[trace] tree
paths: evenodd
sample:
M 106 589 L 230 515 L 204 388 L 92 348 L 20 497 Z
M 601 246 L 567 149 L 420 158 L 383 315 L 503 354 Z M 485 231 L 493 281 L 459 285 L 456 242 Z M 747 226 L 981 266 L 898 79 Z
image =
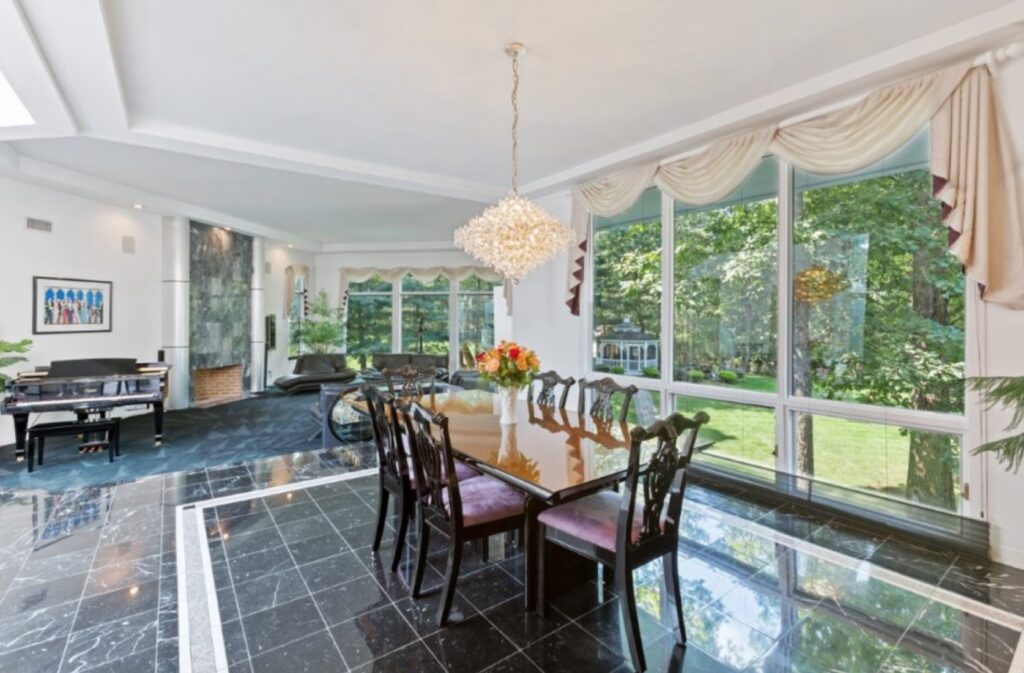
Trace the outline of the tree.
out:
M 309 314 L 298 322 L 293 333 L 293 338 L 310 352 L 319 354 L 330 353 L 342 345 L 344 335 L 345 325 L 341 309 L 331 307 L 325 290 L 321 290 L 316 296 L 309 308 Z

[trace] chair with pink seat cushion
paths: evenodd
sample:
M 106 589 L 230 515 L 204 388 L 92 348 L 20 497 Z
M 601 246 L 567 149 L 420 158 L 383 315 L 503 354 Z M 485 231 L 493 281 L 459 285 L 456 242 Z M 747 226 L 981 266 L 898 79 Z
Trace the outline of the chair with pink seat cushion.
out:
M 437 530 L 449 539 L 449 551 L 444 592 L 438 615 L 439 627 L 447 624 L 461 562 L 463 543 L 522 528 L 525 520 L 524 496 L 502 482 L 489 476 L 479 476 L 464 481 L 459 478 L 452 450 L 447 417 L 442 414 L 433 415 L 415 402 L 403 410 L 407 434 L 414 439 L 411 445 L 416 486 L 419 529 L 416 567 L 412 590 L 413 597 L 418 599 L 424 571 L 431 529 Z M 456 478 L 445 478 L 454 474 Z
M 373 551 L 379 550 L 386 522 L 390 496 L 395 497 L 395 512 L 399 521 L 391 567 L 392 571 L 396 571 L 400 563 L 409 524 L 416 512 L 416 501 L 414 472 L 408 436 L 404 429 L 394 396 L 380 391 L 374 386 L 366 385 L 361 388 L 372 424 L 380 468 L 379 472 L 380 484 L 376 527 L 373 544 Z M 467 480 L 481 475 L 466 464 L 456 461 L 455 473 L 460 480 Z
M 627 473 L 622 493 L 603 491 L 547 509 L 538 515 L 540 578 L 538 604 L 542 613 L 546 610 L 545 585 L 545 546 L 553 543 L 614 569 L 615 580 L 620 594 L 620 606 L 634 669 L 642 672 L 646 666 L 642 647 L 632 574 L 634 569 L 659 558 L 663 560 L 667 596 L 674 602 L 677 642 L 682 646 L 686 641 L 678 574 L 678 530 L 687 468 L 699 428 L 710 420 L 706 413 L 700 412 L 691 420 L 678 413 L 645 429 L 638 427 L 631 431 L 631 445 Z M 641 469 L 640 457 L 643 443 L 655 439 L 658 445 L 645 470 Z M 677 448 L 678 436 L 687 431 L 681 448 Z M 637 499 L 642 488 L 643 499 Z

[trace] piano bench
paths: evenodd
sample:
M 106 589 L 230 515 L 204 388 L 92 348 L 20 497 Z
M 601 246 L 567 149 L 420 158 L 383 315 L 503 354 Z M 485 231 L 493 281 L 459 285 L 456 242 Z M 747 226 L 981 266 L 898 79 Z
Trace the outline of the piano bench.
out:
M 120 455 L 119 444 L 120 418 L 101 418 L 94 420 L 38 423 L 28 429 L 27 458 L 28 472 L 32 472 L 37 458 L 40 466 L 44 461 L 44 454 L 45 438 L 49 436 L 87 435 L 106 433 L 109 462 L 113 463 L 116 455 Z

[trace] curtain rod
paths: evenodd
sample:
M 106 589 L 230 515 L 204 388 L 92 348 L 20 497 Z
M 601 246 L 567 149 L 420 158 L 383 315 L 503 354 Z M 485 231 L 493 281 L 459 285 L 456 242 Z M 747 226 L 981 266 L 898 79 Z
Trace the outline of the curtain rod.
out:
M 986 65 L 995 77 L 999 65 L 1024 55 L 1024 40 L 1018 40 L 996 48 L 991 49 L 976 56 L 972 62 L 973 67 Z M 846 97 L 838 101 L 797 114 L 784 119 L 777 123 L 777 127 L 787 127 L 844 107 L 862 98 L 866 93 L 861 93 Z M 718 141 L 715 140 L 690 150 L 672 155 L 658 162 L 662 166 L 699 153 L 705 150 Z

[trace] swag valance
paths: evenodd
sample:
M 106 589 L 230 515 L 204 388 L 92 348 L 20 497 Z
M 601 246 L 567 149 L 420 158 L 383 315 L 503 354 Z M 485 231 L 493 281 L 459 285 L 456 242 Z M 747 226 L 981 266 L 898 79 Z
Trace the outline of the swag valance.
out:
M 834 174 L 855 171 L 879 161 L 903 145 L 925 124 L 931 122 L 931 169 L 936 196 L 942 203 L 944 220 L 950 230 L 951 251 L 961 261 L 968 276 L 982 285 L 984 300 L 1024 310 L 1024 241 L 1012 154 L 1005 131 L 1001 127 L 990 70 L 962 63 L 875 91 L 850 106 L 786 127 L 768 126 L 718 142 L 702 152 L 664 165 L 654 161 L 632 166 L 572 189 L 572 222 L 579 252 L 570 257 L 567 306 L 577 316 L 591 216 L 611 217 L 628 209 L 651 183 L 683 204 L 697 206 L 715 203 L 738 187 L 766 153 L 773 153 L 799 169 L 817 173 Z
M 421 282 L 429 282 L 439 277 L 445 277 L 452 283 L 457 283 L 474 276 L 490 282 L 502 281 L 503 277 L 492 268 L 472 266 L 439 267 L 341 268 L 340 273 L 339 300 L 340 305 L 343 309 L 347 302 L 350 284 L 356 282 L 365 282 L 375 275 L 390 283 L 400 283 L 404 277 L 409 276 Z M 504 290 L 506 302 L 511 310 L 510 286 L 506 283 Z

